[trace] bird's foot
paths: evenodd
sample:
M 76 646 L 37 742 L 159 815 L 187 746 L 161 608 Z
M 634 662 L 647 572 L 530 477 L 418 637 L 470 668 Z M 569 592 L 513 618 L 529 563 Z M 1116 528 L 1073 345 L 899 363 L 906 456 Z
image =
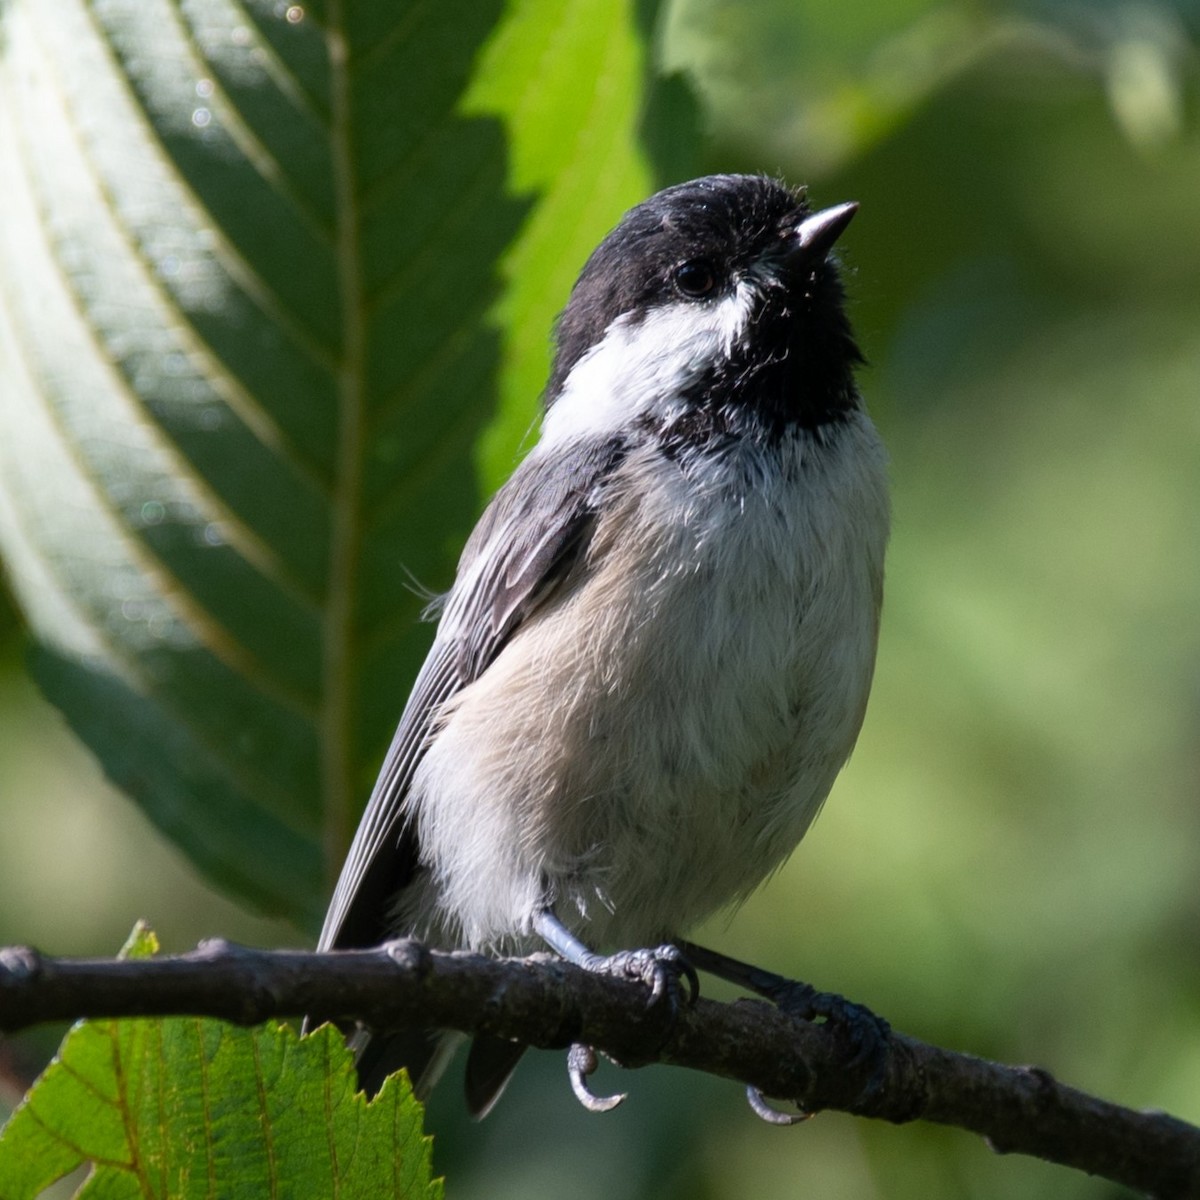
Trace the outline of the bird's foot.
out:
M 682 1006 L 694 1004 L 699 994 L 699 981 L 694 965 L 678 946 L 669 943 L 657 947 L 623 951 L 607 956 L 596 954 L 563 925 L 549 906 L 534 914 L 533 929 L 554 951 L 570 962 L 590 972 L 640 984 L 649 990 L 648 1008 L 665 1007 L 667 1022 L 664 1040 L 668 1036 Z M 583 1043 L 571 1046 L 568 1058 L 568 1069 L 573 1090 L 584 1107 L 593 1112 L 609 1111 L 624 1100 L 624 1094 L 598 1098 L 588 1087 L 587 1080 L 597 1067 L 598 1059 L 594 1048 Z
M 807 1021 L 819 1021 L 829 1026 L 831 1034 L 846 1038 L 853 1052 L 850 1067 L 860 1069 L 870 1064 L 867 1081 L 859 1095 L 858 1102 L 864 1104 L 874 1099 L 885 1084 L 890 1025 L 869 1009 L 834 993 L 819 992 L 810 984 L 796 981 L 689 942 L 682 942 L 682 948 L 688 959 L 701 969 L 744 988 L 773 1003 L 785 1013 Z M 756 1115 L 775 1124 L 792 1124 L 812 1114 L 785 1114 L 771 1107 L 757 1088 L 749 1087 L 747 1093 L 749 1102 Z
M 870 1063 L 871 1071 L 860 1099 L 872 1099 L 884 1084 L 888 1042 L 891 1029 L 889 1023 L 865 1006 L 849 1000 L 839 994 L 817 991 L 811 984 L 795 981 L 783 981 L 783 985 L 771 998 L 782 1011 L 808 1021 L 822 1021 L 846 1038 L 853 1052 L 850 1066 L 853 1071 Z
M 580 958 L 578 964 L 588 971 L 642 984 L 650 990 L 649 1005 L 656 1005 L 664 1000 L 669 1003 L 673 1015 L 683 1003 L 690 1007 L 699 996 L 699 982 L 697 972 L 680 949 L 670 943 L 656 947 L 622 951 L 609 956 L 586 954 Z
M 775 976 L 770 986 L 756 989 L 785 1013 L 806 1021 L 819 1021 L 829 1026 L 831 1032 L 846 1038 L 853 1054 L 849 1065 L 852 1071 L 870 1065 L 867 1080 L 858 1097 L 858 1103 L 866 1103 L 877 1097 L 886 1080 L 887 1055 L 890 1026 L 887 1021 L 866 1007 L 835 993 L 819 992 L 810 984 Z M 787 1114 L 771 1106 L 759 1090 L 751 1086 L 747 1090 L 747 1098 L 751 1108 L 760 1118 L 774 1124 L 789 1125 L 808 1119 L 813 1113 Z
M 569 1076 L 573 1092 L 580 1103 L 587 1111 L 594 1113 L 603 1113 L 613 1110 L 627 1099 L 627 1093 L 619 1093 L 607 1096 L 598 1096 L 591 1089 L 587 1080 L 598 1068 L 598 1057 L 594 1048 L 584 1044 L 576 1044 L 569 1047 L 567 1064 Z
M 677 947 L 666 944 L 658 947 L 624 951 L 608 956 L 589 954 L 580 956 L 578 964 L 588 971 L 641 984 L 649 990 L 648 1006 L 668 1005 L 669 1023 L 673 1024 L 681 1006 L 694 1004 L 699 994 L 699 981 L 696 971 Z M 599 1066 L 596 1048 L 583 1044 L 574 1044 L 568 1052 L 568 1071 L 574 1095 L 590 1113 L 610 1112 L 626 1099 L 627 1092 L 598 1097 L 591 1089 L 587 1081 Z

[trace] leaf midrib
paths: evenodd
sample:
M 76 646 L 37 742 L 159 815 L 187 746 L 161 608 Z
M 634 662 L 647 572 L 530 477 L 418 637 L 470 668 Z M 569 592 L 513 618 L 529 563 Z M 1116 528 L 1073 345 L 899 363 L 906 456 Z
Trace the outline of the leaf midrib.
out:
M 362 464 L 364 426 L 366 329 L 360 255 L 360 233 L 352 133 L 351 67 L 342 0 L 330 0 L 324 32 L 330 61 L 331 107 L 330 130 L 335 212 L 335 255 L 343 339 L 336 374 L 338 440 L 332 503 L 328 583 L 322 650 L 324 685 L 319 729 L 324 821 L 322 845 L 327 882 L 331 887 L 353 831 L 352 702 L 353 621 L 360 560 Z

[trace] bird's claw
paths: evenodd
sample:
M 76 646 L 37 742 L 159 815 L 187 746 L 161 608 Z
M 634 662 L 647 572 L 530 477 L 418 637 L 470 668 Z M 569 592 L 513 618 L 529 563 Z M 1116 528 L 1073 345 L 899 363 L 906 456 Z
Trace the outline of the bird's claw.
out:
M 871 1100 L 879 1094 L 886 1080 L 887 1048 L 891 1028 L 888 1022 L 865 1006 L 851 1001 L 836 993 L 818 992 L 809 984 L 789 981 L 786 986 L 779 988 L 772 999 L 782 1011 L 807 1021 L 822 1020 L 835 1029 L 841 1031 L 848 1040 L 853 1053 L 850 1065 L 851 1070 L 870 1064 L 871 1072 L 859 1098 L 860 1102 Z
M 665 944 L 657 947 L 622 951 L 609 956 L 588 955 L 579 963 L 588 971 L 641 984 L 650 990 L 649 1006 L 667 1003 L 672 1023 L 682 1004 L 693 1005 L 699 994 L 699 980 L 695 969 L 677 946 Z M 597 1070 L 598 1060 L 595 1048 L 584 1044 L 573 1044 L 568 1053 L 568 1071 L 574 1095 L 588 1112 L 599 1113 L 611 1111 L 626 1099 L 626 1092 L 604 1097 L 595 1095 L 588 1085 L 588 1078 Z
M 751 1109 L 759 1118 L 768 1123 L 778 1126 L 791 1126 L 811 1119 L 814 1114 L 809 1112 L 802 1112 L 793 1114 L 785 1113 L 769 1104 L 760 1089 L 748 1084 L 746 1092 L 747 1100 Z
M 657 947 L 622 951 L 609 956 L 593 956 L 581 964 L 591 971 L 643 984 L 650 990 L 650 1002 L 653 1006 L 665 998 L 670 1002 L 673 1010 L 678 1008 L 682 998 L 690 1008 L 699 996 L 699 980 L 696 970 L 680 949 L 672 944 L 665 944 Z M 684 991 L 682 982 L 686 982 L 686 995 L 681 995 Z
M 853 1053 L 850 1065 L 852 1070 L 870 1064 L 870 1075 L 859 1096 L 860 1103 L 872 1100 L 879 1094 L 886 1080 L 887 1044 L 890 1028 L 887 1022 L 869 1009 L 834 993 L 817 992 L 810 984 L 783 980 L 770 997 L 781 1011 L 805 1021 L 822 1020 L 848 1037 Z M 747 1087 L 747 1100 L 752 1110 L 760 1119 L 777 1126 L 791 1126 L 810 1119 L 814 1113 L 787 1114 L 769 1104 L 760 1090 L 752 1085 Z
M 705 970 L 753 993 L 774 1004 L 786 1014 L 809 1022 L 823 1020 L 837 1034 L 847 1041 L 852 1051 L 850 1069 L 869 1067 L 869 1077 L 858 1098 L 859 1105 L 866 1105 L 879 1096 L 886 1082 L 890 1033 L 890 1024 L 869 1009 L 836 994 L 819 992 L 810 984 L 796 981 L 684 940 L 680 947 L 690 960 Z M 775 1118 L 785 1116 L 771 1108 L 755 1088 L 748 1091 L 749 1103 L 758 1116 L 777 1124 L 786 1123 Z
M 594 1073 L 599 1065 L 594 1047 L 582 1044 L 573 1044 L 568 1051 L 568 1072 L 574 1094 L 582 1106 L 591 1113 L 602 1113 L 611 1111 L 620 1105 L 627 1097 L 627 1093 L 619 1093 L 605 1097 L 599 1096 L 592 1092 L 588 1084 L 588 1077 Z

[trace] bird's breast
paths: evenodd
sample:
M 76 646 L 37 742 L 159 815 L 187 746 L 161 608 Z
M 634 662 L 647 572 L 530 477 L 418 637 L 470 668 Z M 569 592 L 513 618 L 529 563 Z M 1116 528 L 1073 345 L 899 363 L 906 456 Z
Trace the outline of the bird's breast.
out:
M 803 435 L 769 447 L 732 444 L 719 453 L 668 458 L 650 444 L 633 451 L 606 486 L 586 556 L 560 592 L 520 630 L 482 677 L 454 700 L 414 787 L 422 842 L 468 942 L 487 942 L 522 930 L 548 887 L 561 916 L 592 941 L 639 941 L 676 931 L 757 884 L 796 844 L 820 805 L 858 734 L 872 673 L 887 522 L 882 453 L 865 416 L 825 442 Z M 473 822 L 470 838 L 454 833 L 456 812 Z

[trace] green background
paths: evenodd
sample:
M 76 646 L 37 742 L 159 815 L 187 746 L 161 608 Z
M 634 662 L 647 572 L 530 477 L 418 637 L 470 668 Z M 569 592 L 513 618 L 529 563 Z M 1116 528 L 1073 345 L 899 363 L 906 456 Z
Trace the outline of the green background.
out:
M 477 199 L 487 229 L 464 223 L 426 271 L 433 283 L 461 267 L 466 285 L 414 302 L 467 328 L 424 395 L 476 396 L 451 431 L 428 425 L 437 453 L 401 438 L 376 468 L 440 483 L 423 503 L 450 505 L 450 516 L 394 559 L 385 529 L 372 604 L 386 614 L 383 662 L 362 651 L 360 747 L 346 762 L 377 760 L 428 630 L 411 625 L 420 607 L 404 572 L 437 589 L 483 496 L 508 470 L 533 416 L 549 321 L 589 245 L 657 182 L 714 169 L 768 170 L 810 184 L 815 203 L 861 202 L 844 248 L 853 317 L 870 363 L 860 382 L 892 456 L 895 520 L 877 681 L 859 747 L 820 820 L 792 861 L 740 911 L 696 938 L 866 1002 L 904 1031 L 947 1046 L 1048 1068 L 1068 1082 L 1121 1101 L 1200 1120 L 1200 158 L 1195 9 L 1171 4 L 743 3 L 679 0 L 604 26 L 585 3 L 514 7 L 502 38 L 489 34 L 499 8 L 472 6 L 471 82 L 459 112 L 488 115 L 422 167 L 432 206 L 459 167 L 503 150 L 506 168 Z M 968 1134 L 922 1126 L 891 1128 L 831 1113 L 789 1132 L 755 1122 L 734 1086 L 663 1069 L 597 1078 L 633 1093 L 616 1114 L 589 1118 L 571 1100 L 561 1060 L 539 1055 L 484 1125 L 464 1123 L 453 1084 L 434 1098 L 435 1163 L 455 1197 L 1080 1197 L 1121 1196 L 1120 1189 L 1029 1160 L 997 1158 Z M 150 917 L 168 949 L 217 933 L 265 945 L 305 940 L 295 926 L 236 907 L 228 892 L 254 890 L 254 861 L 236 871 L 175 848 L 114 788 L 29 679 L 26 634 L 7 595 L 0 607 L 0 939 L 63 953 L 114 952 L 137 916 Z M 687 77 L 656 89 L 637 150 L 637 94 L 564 110 L 553 75 L 594 53 L 627 91 L 642 71 L 638 33 L 654 24 L 656 62 Z M 312 689 L 315 666 L 288 652 L 304 638 L 300 624 L 269 628 L 256 650 L 288 689 Z M 299 591 L 322 586 L 306 556 L 303 487 L 297 489 L 290 535 L 258 518 L 259 537 L 292 542 L 287 572 Z M 261 866 L 270 905 L 302 876 L 283 855 Z M 337 279 L 294 302 L 318 332 L 337 295 Z M 10 307 L 30 310 L 22 263 L 6 254 L 0 272 Z M 28 5 L 0 1 L 0 45 L 12 52 Z M 309 923 L 323 903 L 316 859 L 294 911 Z M 252 619 L 256 600 L 232 578 L 227 626 Z M 419 124 L 430 93 L 416 78 L 395 111 Z M 334 834 L 316 817 L 284 822 L 317 845 Z M 324 433 L 290 429 L 319 473 Z M 338 785 L 352 808 L 370 782 L 366 765 Z M 536 76 L 554 102 L 544 111 L 513 83 Z M 154 551 L 187 571 L 188 545 L 163 541 Z M 32 1058 L 54 1046 L 49 1032 L 8 1049 Z M 300 206 L 316 216 L 335 201 L 315 188 Z M 273 148 L 303 175 L 305 144 Z M 183 133 L 171 152 L 186 180 L 188 143 Z M 109 697 L 89 693 L 80 711 L 104 714 Z M 22 388 L 7 361 L 0 402 Z M 470 333 L 486 309 L 496 334 Z M 68 29 L 41 31 L 40 54 Z

